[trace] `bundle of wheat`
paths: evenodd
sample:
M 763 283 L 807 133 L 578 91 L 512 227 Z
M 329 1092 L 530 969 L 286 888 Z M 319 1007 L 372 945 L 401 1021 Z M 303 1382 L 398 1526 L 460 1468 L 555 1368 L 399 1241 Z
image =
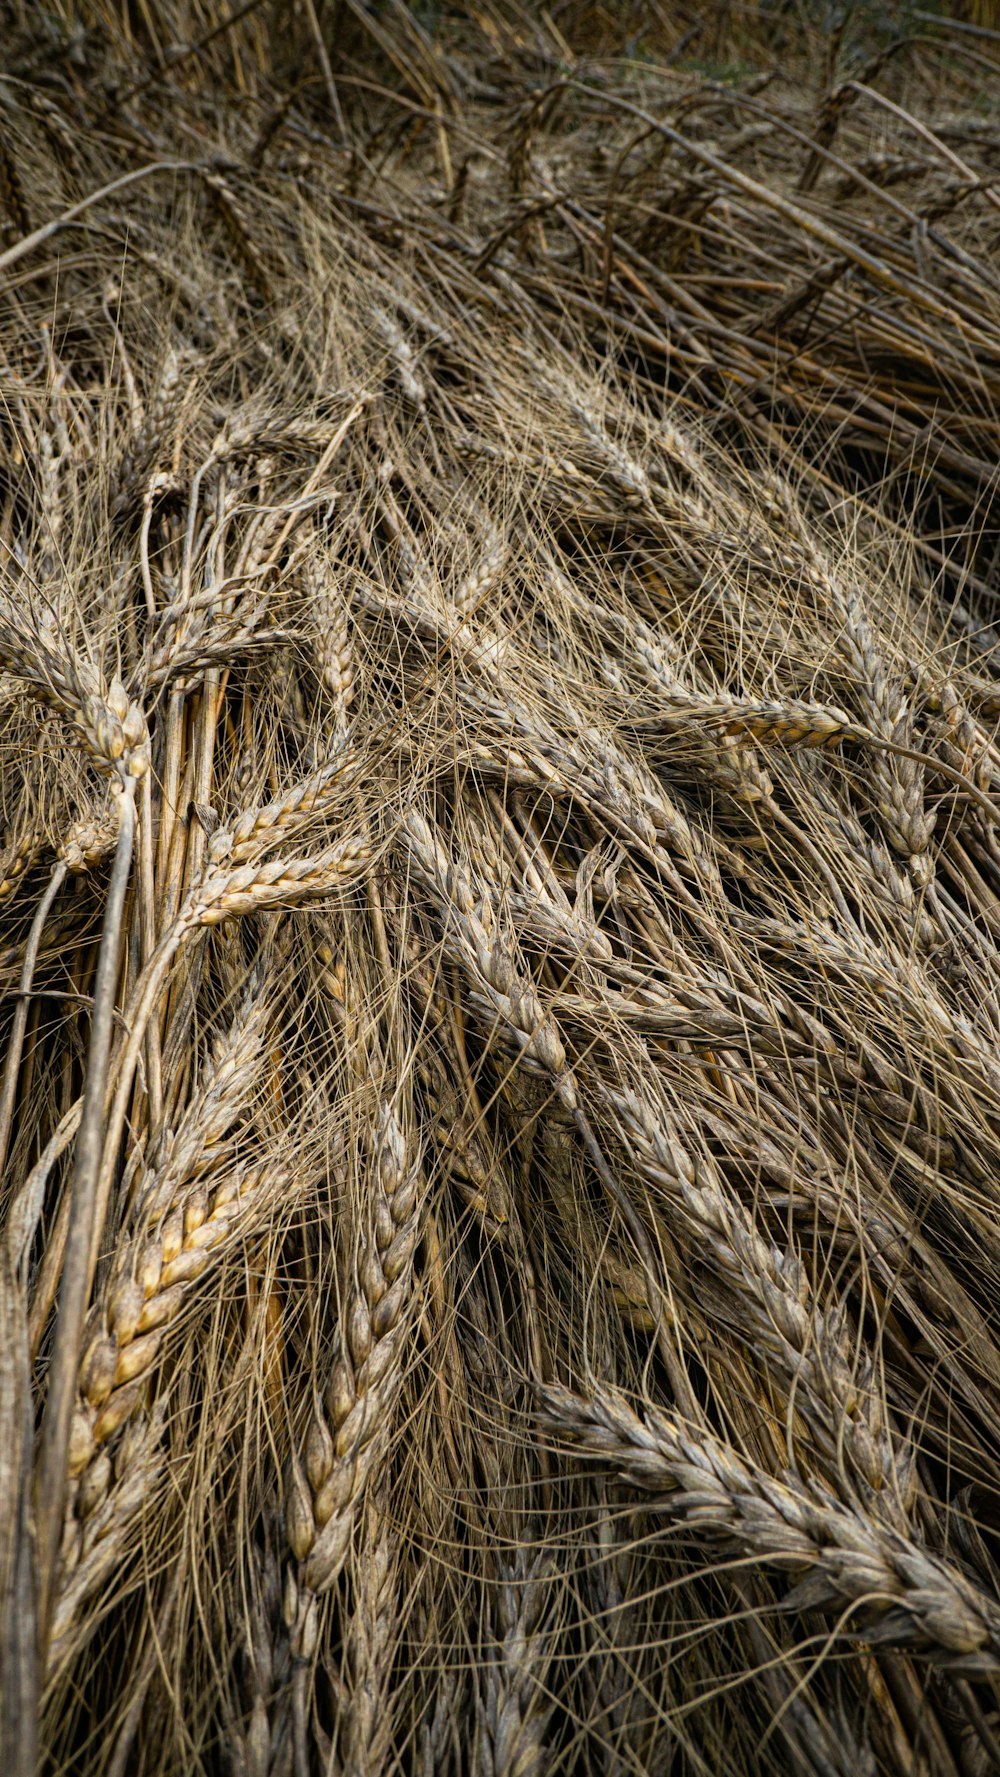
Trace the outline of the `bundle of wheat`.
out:
M 983 93 L 1000 37 L 975 20 L 857 9 L 829 40 L 805 9 L 532 8 L 300 3 L 11 5 L 0 99 L 0 991 L 0 1682 L 5 1770 L 143 1773 L 794 1772 L 974 1777 L 1000 1767 L 1000 876 L 993 502 L 1000 386 L 996 120 Z

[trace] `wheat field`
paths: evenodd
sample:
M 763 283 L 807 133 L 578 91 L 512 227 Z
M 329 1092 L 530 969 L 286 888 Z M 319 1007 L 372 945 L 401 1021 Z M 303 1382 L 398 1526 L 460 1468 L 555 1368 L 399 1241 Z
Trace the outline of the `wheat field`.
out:
M 403 0 L 4 0 L 0 66 L 0 1744 L 10 1777 L 303 1777 L 769 1776 L 988 1777 L 1000 1764 L 1000 692 L 997 467 L 1000 448 L 1000 35 L 985 12 L 790 4 L 403 4 Z

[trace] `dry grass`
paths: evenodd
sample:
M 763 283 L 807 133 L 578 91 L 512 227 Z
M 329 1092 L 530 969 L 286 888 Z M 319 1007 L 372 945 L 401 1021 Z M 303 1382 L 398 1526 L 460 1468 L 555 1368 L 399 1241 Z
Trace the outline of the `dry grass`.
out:
M 1000 1767 L 1000 904 L 996 476 L 1000 431 L 999 35 L 987 18 L 856 8 L 832 34 L 811 9 L 296 3 L 29 6 L 10 0 L 0 96 L 0 1664 L 5 1771 L 262 1777 L 659 1772 L 980 1777 Z

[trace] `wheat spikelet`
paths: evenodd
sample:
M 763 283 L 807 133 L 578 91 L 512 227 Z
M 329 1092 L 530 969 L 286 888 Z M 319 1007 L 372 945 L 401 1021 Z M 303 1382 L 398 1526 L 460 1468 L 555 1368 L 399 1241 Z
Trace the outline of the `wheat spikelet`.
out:
M 112 1286 L 92 1317 L 90 1336 L 80 1364 L 79 1396 L 72 1420 L 67 1457 L 70 1480 L 54 1600 L 51 1660 L 54 1672 L 73 1651 L 74 1622 L 83 1603 L 117 1559 L 131 1522 L 160 1471 L 160 1428 L 144 1409 L 148 1379 L 195 1289 L 203 1284 L 234 1242 L 245 1238 L 261 1221 L 271 1203 L 295 1189 L 297 1174 L 292 1163 L 273 1160 L 226 1176 L 213 1186 L 195 1182 L 163 1217 L 142 1217 L 120 1244 Z
M 51 432 L 46 429 L 41 432 L 38 442 L 39 466 L 38 494 L 40 511 L 40 527 L 43 539 L 38 562 L 38 574 L 44 584 L 54 577 L 59 556 L 65 513 L 65 503 L 62 497 L 62 459 L 56 448 Z
M 422 1777 L 435 1777 L 435 1773 L 456 1770 L 462 1753 L 456 1752 L 456 1744 L 465 1741 L 456 1724 L 463 1716 L 459 1707 L 460 1691 L 453 1672 L 448 1666 L 435 1678 L 432 1703 L 428 1711 L 428 1718 L 422 1722 L 418 1731 L 415 1767 Z M 428 1638 L 431 1626 L 428 1621 Z
M 719 893 L 718 865 L 712 851 L 685 813 L 650 772 L 627 755 L 609 734 L 582 721 L 570 736 L 561 735 L 502 684 L 494 694 L 474 682 L 463 692 L 475 714 L 495 725 L 507 748 L 515 737 L 531 781 L 540 788 L 560 791 L 579 800 L 597 821 L 672 874 L 674 857 L 688 865 L 709 896 Z M 566 692 L 552 684 L 548 688 L 553 707 L 566 709 Z M 512 766 L 519 755 L 511 749 L 506 756 Z
M 842 835 L 849 850 L 852 869 L 860 866 L 891 907 L 913 920 L 914 892 L 912 880 L 883 842 L 867 833 L 854 812 L 839 799 L 818 778 L 810 784 L 810 797 L 829 819 L 829 831 Z
M 266 1061 L 266 1036 L 275 1009 L 266 988 L 263 958 L 249 977 L 231 1024 L 214 1038 L 206 1070 L 178 1125 L 154 1134 L 147 1151 L 147 1164 L 134 1194 L 135 1212 L 151 1222 L 169 1214 L 179 1197 L 193 1184 L 203 1184 L 235 1161 L 238 1132 L 233 1130 L 251 1101 Z
M 911 729 L 905 696 L 891 686 L 877 656 L 871 631 L 855 597 L 849 595 L 844 605 L 846 651 L 862 685 L 869 708 L 871 724 L 877 735 L 909 746 Z M 876 756 L 872 763 L 881 793 L 879 805 L 892 845 L 906 857 L 924 858 L 934 828 L 923 807 L 923 777 L 921 768 L 909 760 L 889 760 Z M 926 866 L 921 866 L 920 877 L 926 881 Z
M 653 509 L 654 502 L 649 480 L 644 468 L 608 430 L 594 394 L 581 385 L 570 384 L 566 389 L 551 385 L 549 392 L 557 399 L 563 398 L 570 415 L 576 423 L 609 485 L 630 505 L 642 509 Z
M 642 680 L 662 707 L 664 724 L 669 729 L 675 719 L 681 720 L 685 707 L 695 704 L 690 713 L 696 722 L 701 719 L 691 692 L 685 687 L 681 654 L 670 638 L 652 630 L 634 611 L 618 611 L 606 603 L 591 602 L 587 613 L 600 628 L 613 634 L 619 658 L 612 659 L 603 647 L 598 657 L 605 682 L 621 694 L 633 719 L 636 679 Z M 749 748 L 738 751 L 713 744 L 709 746 L 706 767 L 712 778 L 741 802 L 770 809 L 773 786 Z M 582 600 L 573 585 L 556 567 L 555 572 L 564 583 L 563 594 L 567 609 L 579 610 Z M 655 727 L 656 718 L 645 713 L 645 697 L 639 722 L 644 731 Z M 723 725 L 705 724 L 705 737 L 712 743 L 717 732 L 725 733 Z M 553 573 L 552 557 L 545 553 L 547 572 Z
M 482 1419 L 483 1430 L 477 1445 L 477 1462 L 483 1474 L 482 1528 L 491 1551 L 484 1600 L 477 1682 L 476 1725 L 470 1767 L 485 1777 L 544 1770 L 550 1759 L 545 1731 L 551 1714 L 546 1682 L 555 1642 L 554 1615 L 556 1568 L 531 1512 L 530 1497 L 522 1497 L 518 1467 L 497 1429 L 505 1382 L 499 1356 L 503 1341 L 494 1339 L 488 1302 L 478 1280 L 472 1278 L 464 1295 L 462 1346 L 471 1399 Z

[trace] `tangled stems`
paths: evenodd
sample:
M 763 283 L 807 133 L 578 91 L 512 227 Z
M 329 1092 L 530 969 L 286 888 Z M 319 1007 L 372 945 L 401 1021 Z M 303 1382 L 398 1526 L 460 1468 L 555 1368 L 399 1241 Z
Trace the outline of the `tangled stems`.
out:
M 39 1614 L 41 1653 L 44 1662 L 55 1569 L 63 1519 L 70 1429 L 75 1398 L 80 1342 L 91 1278 L 91 1256 L 95 1241 L 106 1094 L 124 908 L 131 867 L 136 821 L 136 777 L 124 775 L 117 803 L 119 827 L 100 943 L 81 1120 L 76 1145 L 69 1225 L 45 1415 L 38 1464 L 36 1504 L 39 1542 L 40 1606 Z

